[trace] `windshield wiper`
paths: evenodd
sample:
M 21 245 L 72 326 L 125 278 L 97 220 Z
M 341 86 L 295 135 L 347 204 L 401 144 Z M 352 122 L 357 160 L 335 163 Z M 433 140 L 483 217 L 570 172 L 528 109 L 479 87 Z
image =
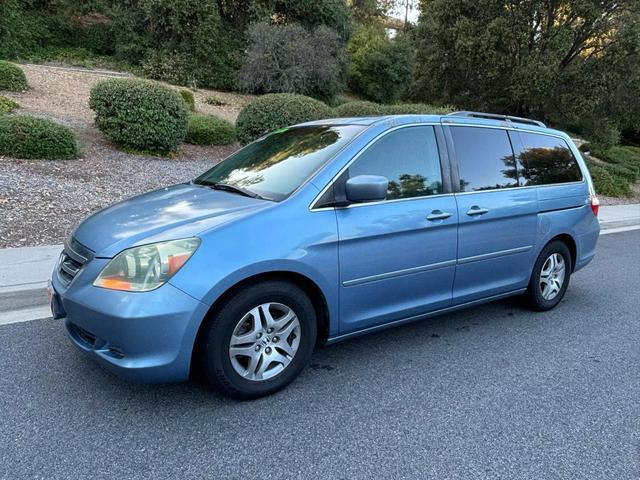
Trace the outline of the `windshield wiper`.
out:
M 215 183 L 206 185 L 214 189 L 219 190 L 227 191 L 240 194 L 248 197 L 253 198 L 265 200 L 265 198 L 258 194 L 247 189 L 233 185 L 224 183 Z

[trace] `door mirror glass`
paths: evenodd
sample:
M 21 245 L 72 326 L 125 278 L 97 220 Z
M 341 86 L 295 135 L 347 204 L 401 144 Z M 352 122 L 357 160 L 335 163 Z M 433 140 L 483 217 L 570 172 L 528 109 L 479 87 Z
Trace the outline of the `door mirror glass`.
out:
M 359 175 L 346 180 L 346 196 L 349 201 L 355 203 L 359 203 L 375 201 L 381 201 L 386 199 L 389 181 L 386 177 L 374 175 Z

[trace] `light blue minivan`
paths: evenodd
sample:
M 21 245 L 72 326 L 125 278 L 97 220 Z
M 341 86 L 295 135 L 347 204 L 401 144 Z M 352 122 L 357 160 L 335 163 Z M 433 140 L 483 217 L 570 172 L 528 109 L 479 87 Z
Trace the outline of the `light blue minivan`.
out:
M 593 258 L 599 233 L 598 203 L 585 162 L 568 136 L 534 120 L 471 112 L 458 112 L 448 115 L 410 115 L 322 120 L 280 129 L 248 145 L 192 181 L 147 193 L 104 209 L 83 221 L 69 238 L 52 277 L 52 310 L 55 318 L 62 318 L 74 345 L 123 377 L 148 382 L 183 381 L 196 369 L 213 385 L 234 398 L 255 398 L 279 390 L 293 380 L 307 364 L 316 346 L 513 295 L 524 295 L 535 310 L 548 310 L 560 303 L 572 275 Z

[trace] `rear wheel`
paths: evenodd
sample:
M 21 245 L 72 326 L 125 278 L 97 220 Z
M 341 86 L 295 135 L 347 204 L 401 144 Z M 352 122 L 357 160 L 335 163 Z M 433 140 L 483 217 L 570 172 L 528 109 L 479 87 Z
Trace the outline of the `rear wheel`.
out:
M 572 264 L 570 252 L 566 244 L 560 241 L 555 241 L 548 244 L 541 252 L 535 264 L 527 292 L 529 303 L 534 310 L 544 311 L 555 307 L 562 299 L 565 293 L 569 283 L 572 268 Z
M 221 307 L 220 311 L 212 318 L 206 328 L 201 360 L 205 376 L 210 383 L 229 396 L 240 399 L 250 399 L 270 394 L 283 388 L 295 379 L 309 361 L 316 339 L 316 320 L 315 309 L 306 294 L 297 285 L 284 281 L 275 280 L 257 283 L 241 290 Z

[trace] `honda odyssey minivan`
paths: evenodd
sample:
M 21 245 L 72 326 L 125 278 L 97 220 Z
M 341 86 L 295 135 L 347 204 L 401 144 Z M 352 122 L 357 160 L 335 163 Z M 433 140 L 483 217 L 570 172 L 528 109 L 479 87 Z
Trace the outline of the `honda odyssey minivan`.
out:
M 599 232 L 598 203 L 585 162 L 568 136 L 534 120 L 471 112 L 458 112 L 448 115 L 410 115 L 322 120 L 281 129 L 249 144 L 192 181 L 150 192 L 108 207 L 84 220 L 68 239 L 51 279 L 53 317 L 63 319 L 71 341 L 81 350 L 124 378 L 148 382 L 186 381 L 194 369 L 225 394 L 245 400 L 275 392 L 290 383 L 308 363 L 314 347 L 513 295 L 523 295 L 535 310 L 550 310 L 562 300 L 572 274 L 593 259 Z

